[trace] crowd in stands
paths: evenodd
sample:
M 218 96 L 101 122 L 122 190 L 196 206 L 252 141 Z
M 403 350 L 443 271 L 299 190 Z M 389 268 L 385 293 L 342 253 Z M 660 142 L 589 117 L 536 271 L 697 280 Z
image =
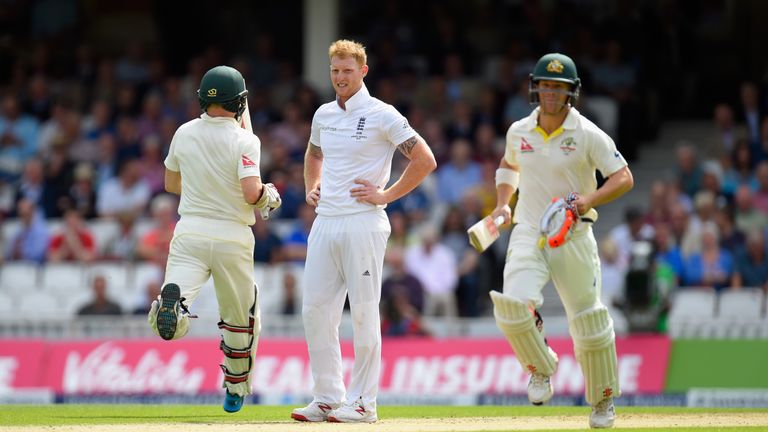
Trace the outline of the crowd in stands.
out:
M 314 212 L 304 201 L 303 158 L 315 110 L 326 98 L 296 75 L 297 65 L 273 55 L 278 35 L 266 32 L 258 36 L 258 56 L 250 57 L 208 46 L 188 60 L 185 72 L 175 75 L 160 53 L 139 42 L 127 44 L 120 55 L 101 55 L 86 41 L 78 43 L 66 69 L 52 61 L 51 40 L 39 39 L 26 50 L 12 53 L 4 76 L 0 116 L 0 220 L 15 221 L 14 230 L 2 229 L 2 260 L 40 263 L 151 262 L 163 267 L 176 219 L 177 198 L 163 192 L 164 158 L 174 132 L 183 123 L 201 114 L 195 91 L 204 71 L 223 62 L 241 70 L 248 84 L 251 122 L 262 143 L 261 176 L 278 187 L 284 204 L 271 221 L 256 220 L 254 258 L 258 264 L 302 263 Z M 465 230 L 495 206 L 494 172 L 503 153 L 505 131 L 511 123 L 529 114 L 528 75 L 536 59 L 544 52 L 560 49 L 575 58 L 584 86 L 578 107 L 614 137 L 626 158 L 634 160 L 640 140 L 652 137 L 662 111 L 652 111 L 646 97 L 677 84 L 655 79 L 686 69 L 684 43 L 670 31 L 681 15 L 652 8 L 637 10 L 621 1 L 609 17 L 591 15 L 582 22 L 567 17 L 559 30 L 550 25 L 550 14 L 534 1 L 515 6 L 516 24 L 501 21 L 511 6 L 486 1 L 472 7 L 470 20 L 434 5 L 424 12 L 433 19 L 415 19 L 406 2 L 389 2 L 385 12 L 360 31 L 359 37 L 369 48 L 371 72 L 366 82 L 373 95 L 399 108 L 431 147 L 438 161 L 438 170 L 420 188 L 388 207 L 392 228 L 386 261 L 388 273 L 382 298 L 387 334 L 426 334 L 419 321 L 420 314 L 475 317 L 489 314 L 488 290 L 500 288 L 504 253 L 476 254 L 466 240 Z M 647 212 L 627 211 L 627 223 L 611 233 L 612 248 L 602 247 L 608 276 L 615 265 L 622 281 L 630 262 L 629 239 L 653 242 L 659 260 L 670 266 L 679 285 L 716 287 L 766 286 L 765 228 L 768 224 L 768 119 L 754 83 L 742 87 L 742 106 L 718 105 L 715 110 L 716 141 L 681 145 L 678 150 L 678 176 L 654 185 Z M 92 228 L 101 221 L 111 221 L 119 228 L 100 239 Z M 391 178 L 397 178 L 406 163 L 398 153 Z M 655 34 L 658 44 L 641 44 L 640 34 Z M 285 281 L 289 298 L 297 297 L 296 281 Z M 653 23 L 659 32 L 636 31 L 643 21 Z M 297 313 L 296 306 L 287 302 L 280 312 Z M 95 305 L 82 313 L 114 308 Z M 597 38 L 590 27 L 596 25 L 603 37 Z M 430 30 L 417 35 L 423 22 Z M 624 29 L 610 24 L 624 21 Z

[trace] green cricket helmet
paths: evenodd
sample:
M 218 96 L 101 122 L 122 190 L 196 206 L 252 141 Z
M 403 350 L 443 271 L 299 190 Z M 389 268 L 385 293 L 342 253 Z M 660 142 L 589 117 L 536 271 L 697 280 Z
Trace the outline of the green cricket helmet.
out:
M 245 86 L 245 82 L 240 72 L 233 68 L 228 66 L 217 66 L 206 72 L 201 81 L 198 93 L 198 97 L 201 109 L 205 112 L 211 104 L 219 104 L 227 111 L 235 113 L 238 120 L 241 117 L 245 109 L 248 92 Z
M 575 105 L 579 95 L 581 84 L 575 64 L 571 58 L 563 54 L 557 53 L 550 53 L 541 57 L 536 64 L 533 71 L 530 75 L 529 88 L 529 100 L 531 104 L 539 104 L 539 95 L 538 82 L 544 80 L 549 81 L 564 82 L 571 85 L 570 91 L 568 92 L 569 98 L 566 102 L 572 106 Z

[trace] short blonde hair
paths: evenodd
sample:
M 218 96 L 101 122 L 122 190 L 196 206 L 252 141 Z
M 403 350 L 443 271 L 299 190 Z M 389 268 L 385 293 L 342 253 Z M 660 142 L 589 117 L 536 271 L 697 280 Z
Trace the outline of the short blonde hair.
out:
M 342 58 L 346 58 L 353 57 L 361 67 L 367 64 L 367 57 L 365 47 L 359 43 L 351 40 L 341 39 L 332 43 L 329 49 L 329 59 L 331 59 L 335 56 Z

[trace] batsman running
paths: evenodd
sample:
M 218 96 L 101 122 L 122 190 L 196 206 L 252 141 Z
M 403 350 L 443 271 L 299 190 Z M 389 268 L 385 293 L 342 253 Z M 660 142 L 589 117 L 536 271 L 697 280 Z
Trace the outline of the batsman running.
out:
M 172 140 L 165 164 L 165 190 L 181 196 L 179 209 L 180 219 L 176 226 L 170 249 L 163 286 L 159 299 L 153 302 L 148 318 L 149 323 L 155 333 L 167 341 L 183 337 L 189 331 L 189 308 L 197 297 L 202 286 L 212 275 L 221 317 L 218 326 L 222 332 L 220 347 L 225 356 L 223 366 L 225 396 L 224 411 L 239 412 L 245 396 L 251 393 L 251 375 L 260 329 L 258 289 L 254 281 L 253 247 L 254 239 L 250 226 L 255 223 L 254 206 L 267 219 L 270 211 L 279 207 L 282 201 L 276 189 L 271 183 L 263 184 L 260 175 L 260 139 L 245 128 L 247 122 L 242 118 L 248 93 L 243 77 L 236 69 L 226 66 L 218 66 L 208 70 L 201 80 L 198 97 L 203 114 L 179 127 Z
M 593 208 L 617 199 L 633 187 L 633 178 L 625 160 L 617 150 L 613 140 L 574 108 L 579 94 L 580 82 L 574 62 L 564 54 L 553 53 L 542 56 L 530 76 L 529 95 L 531 103 L 538 105 L 529 116 L 514 123 L 507 132 L 505 153 L 496 174 L 497 205 L 490 218 L 503 217 L 505 225 L 511 222 L 510 199 L 519 187 L 519 194 L 504 272 L 503 293 L 491 292 L 497 324 L 508 340 L 523 368 L 531 373 L 528 389 L 529 400 L 536 406 L 549 401 L 554 394 L 550 378 L 557 370 L 558 356 L 546 345 L 537 309 L 543 304 L 542 289 L 551 277 L 565 307 L 576 356 L 585 378 L 586 399 L 592 408 L 588 423 L 594 428 L 612 428 L 615 418 L 613 398 L 620 395 L 613 323 L 605 306 L 600 302 L 601 278 L 597 247 L 591 225 L 595 219 Z M 608 178 L 598 190 L 595 169 Z
M 310 139 L 306 153 L 304 177 L 308 203 L 316 207 L 318 215 L 311 228 L 304 277 L 302 312 L 314 385 L 312 402 L 306 407 L 293 410 L 291 417 L 300 421 L 373 422 L 377 420 L 376 401 L 381 370 L 381 327 L 379 311 L 384 253 L 391 228 L 384 209 L 386 205 L 410 192 L 436 167 L 434 156 L 425 142 L 395 108 L 371 96 L 363 82 L 368 70 L 366 51 L 360 43 L 340 39 L 329 47 L 330 76 L 337 100 L 321 105 L 313 117 Z M 347 294 L 352 315 L 355 358 L 349 387 L 345 389 L 338 331 Z M 393 155 L 397 149 L 410 161 L 397 181 L 387 188 Z

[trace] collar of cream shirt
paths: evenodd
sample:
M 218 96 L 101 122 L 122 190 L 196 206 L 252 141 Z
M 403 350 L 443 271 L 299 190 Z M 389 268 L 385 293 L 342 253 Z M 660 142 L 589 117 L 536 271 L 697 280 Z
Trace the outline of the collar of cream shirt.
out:
M 561 127 L 564 129 L 571 130 L 576 128 L 578 123 L 578 119 L 579 113 L 574 107 L 571 107 Z M 540 108 L 536 107 L 526 120 L 526 129 L 530 131 L 535 130 L 538 126 L 538 117 Z
M 239 125 L 238 121 L 235 118 L 231 117 L 213 117 L 209 115 L 206 113 L 202 113 L 200 117 L 203 120 L 208 122 L 225 123 L 229 121 L 233 122 L 235 125 Z
M 365 105 L 371 97 L 369 92 L 364 82 L 360 89 L 351 97 L 346 101 L 345 106 L 346 109 L 342 111 L 350 112 L 360 107 Z M 337 106 L 342 109 L 338 104 L 338 98 L 337 101 Z

